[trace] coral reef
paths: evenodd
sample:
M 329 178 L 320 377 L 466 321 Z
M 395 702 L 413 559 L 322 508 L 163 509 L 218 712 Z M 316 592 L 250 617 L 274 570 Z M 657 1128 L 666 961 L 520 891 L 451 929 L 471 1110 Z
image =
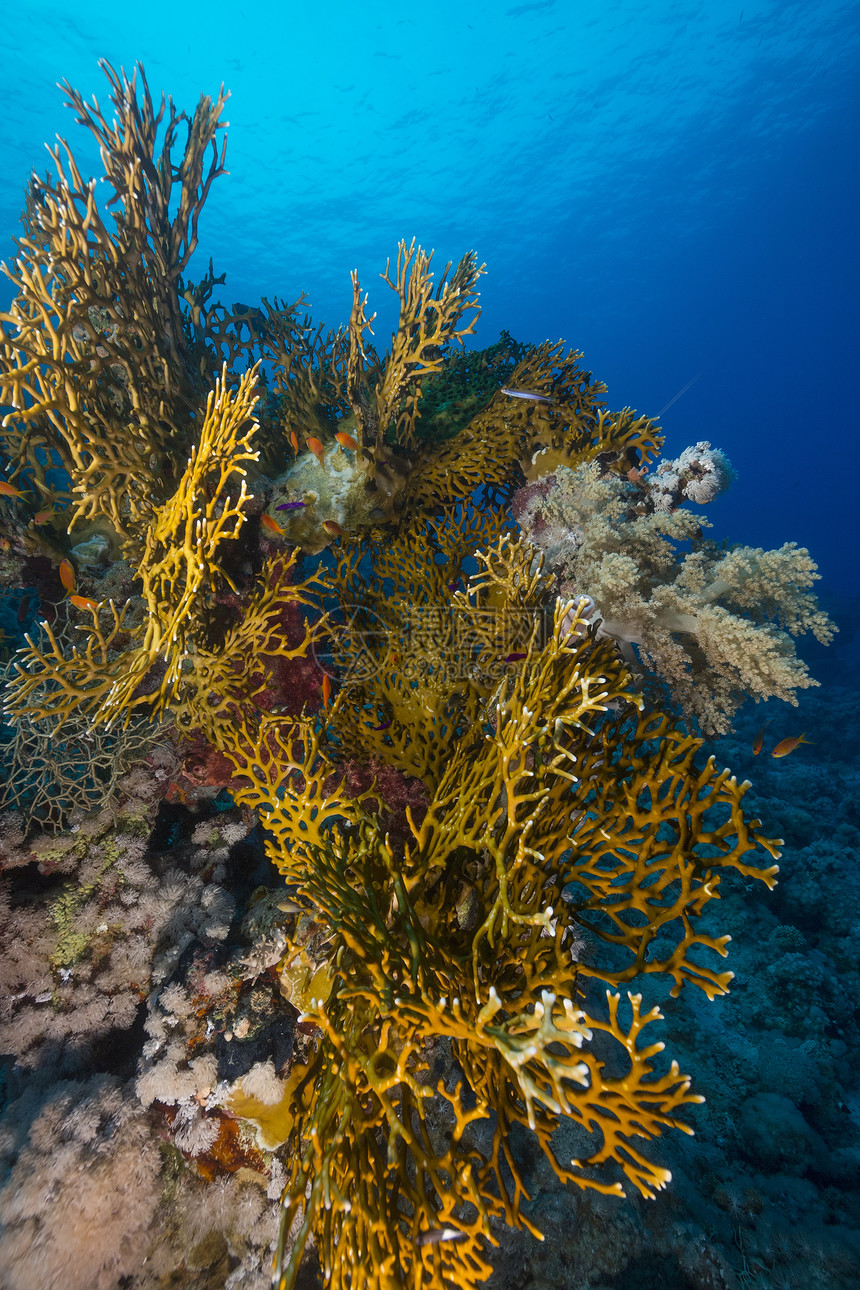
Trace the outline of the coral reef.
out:
M 562 1188 L 549 1171 L 534 1171 L 532 1196 L 547 1240 L 538 1246 L 517 1232 L 506 1233 L 488 1285 L 493 1290 L 519 1290 L 525 1286 L 637 1285 L 652 1278 L 673 1286 L 849 1290 L 860 1277 L 860 1135 L 857 1068 L 851 1059 L 860 1042 L 853 1002 L 860 987 L 860 958 L 856 933 L 860 890 L 853 858 L 860 843 L 857 762 L 841 740 L 807 751 L 796 761 L 766 761 L 751 751 L 761 715 L 749 708 L 739 714 L 737 732 L 719 740 L 718 755 L 755 781 L 744 800 L 772 828 L 777 820 L 785 837 L 776 889 L 725 890 L 719 908 L 719 927 L 732 934 L 732 998 L 709 1005 L 699 991 L 684 991 L 666 1017 L 667 1038 L 686 1070 L 695 1061 L 697 1088 L 708 1100 L 696 1113 L 696 1139 L 673 1135 L 663 1140 L 663 1161 L 674 1172 L 671 1187 L 647 1206 L 634 1196 L 618 1203 Z M 815 729 L 840 729 L 850 745 L 857 736 L 860 709 L 852 674 L 846 671 L 823 689 L 800 696 L 801 722 Z M 647 1002 L 660 1006 L 666 994 L 659 977 L 652 977 L 642 987 Z M 828 837 L 821 837 L 821 818 L 828 820 Z
M 688 448 L 673 462 L 660 462 L 650 480 L 645 481 L 640 478 L 639 483 L 645 483 L 649 501 L 655 510 L 674 511 L 686 500 L 702 505 L 707 504 L 728 488 L 735 477 L 734 469 L 725 454 L 712 448 L 709 442 L 701 441 L 693 447 Z
M 492 683 L 504 610 L 538 608 L 547 587 L 530 572 L 535 552 L 503 535 L 454 601 L 475 610 L 480 644 L 493 652 L 461 651 L 461 665 L 435 679 L 424 638 L 416 635 L 393 648 L 404 649 L 397 669 L 418 681 L 398 684 L 385 672 L 382 639 L 367 684 L 344 690 L 328 712 L 328 748 L 308 726 L 285 735 L 282 721 L 233 730 L 236 799 L 260 812 L 269 852 L 304 911 L 327 930 L 323 943 L 287 936 L 285 966 L 304 964 L 301 988 L 290 994 L 322 1039 L 306 1062 L 296 1062 L 283 1092 L 281 1135 L 291 1147 L 282 1247 L 294 1217 L 304 1212 L 282 1284 L 292 1284 L 304 1246 L 313 1231 L 326 1279 L 344 1285 L 366 1262 L 369 1249 L 375 1277 L 402 1268 L 403 1276 L 471 1283 L 489 1270 L 479 1238 L 492 1239 L 491 1217 L 534 1228 L 520 1204 L 527 1190 L 508 1142 L 517 1123 L 535 1133 L 548 1161 L 561 1179 L 623 1195 L 619 1181 L 603 1182 L 591 1169 L 610 1159 L 646 1197 L 667 1182 L 630 1137 L 650 1137 L 669 1124 L 684 1127 L 675 1113 L 694 1098 L 676 1065 L 658 1077 L 649 1061 L 661 1046 L 642 1046 L 639 1032 L 660 1015 L 629 994 L 629 1014 L 610 989 L 602 1005 L 587 983 L 597 978 L 615 987 L 649 972 L 671 975 L 676 994 L 686 982 L 700 986 L 710 997 L 725 992 L 729 979 L 689 953 L 695 946 L 725 952 L 724 939 L 701 937 L 692 922 L 716 892 L 723 864 L 772 883 L 775 871 L 742 860 L 764 841 L 742 820 L 742 788 L 710 762 L 700 771 L 692 762 L 699 745 L 664 717 L 629 715 L 638 706 L 628 675 L 609 643 L 600 644 L 567 628 L 569 604 L 557 601 L 549 640 L 539 649 L 534 621 L 523 664 Z M 430 796 L 420 824 L 409 814 L 411 836 L 401 854 L 382 836 L 373 808 L 374 786 L 348 800 L 330 756 L 342 737 L 349 748 L 388 706 L 393 716 L 371 745 L 381 758 L 420 776 Z M 432 593 L 456 569 L 388 547 L 381 561 L 417 598 L 432 605 Z M 600 1134 L 581 1159 L 562 1167 L 549 1142 L 559 1115 Z M 590 1048 L 595 1032 L 610 1037 L 627 1055 L 631 1068 L 619 1082 Z M 461 1078 L 449 1087 L 433 1077 L 437 1044 L 449 1041 Z M 495 601 L 491 639 L 480 641 L 480 609 Z M 433 636 L 434 660 L 457 664 Z M 441 1144 L 432 1126 L 440 1120 L 450 1127 Z M 441 1241 L 433 1234 L 451 1227 L 457 1241 Z M 468 1222 L 460 1210 L 468 1199 L 474 1216 Z M 381 586 L 380 568 L 366 576 Z
M 4 585 L 37 588 L 18 624 L 4 701 L 11 782 L 0 821 L 1 1043 L 10 1058 L 1 1143 L 2 1249 L 12 1290 L 60 1283 L 63 1249 L 72 1250 L 69 1285 L 266 1285 L 271 1258 L 283 1290 L 315 1263 L 331 1287 L 479 1285 L 522 1230 L 536 1237 L 556 1221 L 540 1190 L 574 1183 L 584 1206 L 659 1199 L 672 1176 L 664 1130 L 693 1133 L 688 1117 L 703 1099 L 657 1037 L 690 995 L 719 1001 L 733 976 L 720 968 L 730 937 L 712 916 L 727 877 L 773 888 L 780 842 L 745 810 L 751 785 L 719 767 L 674 707 L 709 731 L 726 730 L 744 695 L 789 698 L 811 681 L 788 637 L 832 631 L 809 591 L 815 568 L 805 550 L 716 549 L 681 501 L 705 502 L 729 482 L 728 461 L 704 442 L 647 475 L 664 442 L 653 418 L 608 410 L 580 352 L 503 340 L 480 359 L 458 352 L 477 321 L 478 258 L 470 251 L 434 285 L 430 254 L 403 241 L 381 277 L 400 299 L 397 327 L 385 354 L 369 344 L 368 300 L 354 275 L 349 325 L 327 332 L 282 302 L 222 307 L 212 266 L 198 285 L 184 280 L 207 192 L 225 165 L 216 141 L 225 95 L 201 100 L 193 118 L 152 102 L 145 80 L 107 68 L 116 124 L 66 86 L 78 118 L 97 140 L 116 212 L 110 229 L 67 144 L 52 152 L 58 177 L 31 182 L 0 358 L 0 397 L 12 403 L 0 440 L 13 490 L 4 496 Z M 802 942 L 785 932 L 760 975 L 782 1000 L 779 1029 L 794 1038 L 809 994 L 842 1020 L 824 960 L 799 959 Z M 822 1169 L 822 1143 L 786 1092 L 750 1087 L 744 1119 L 757 1161 L 784 1170 L 787 1152 L 768 1157 L 761 1126 L 784 1123 L 805 1169 Z M 89 743 L 78 772 L 26 758 L 48 740 Z M 702 1243 L 701 1262 L 722 1277 L 725 1255 Z M 102 1207 L 105 1245 L 89 1237 Z
M 92 727 L 87 721 L 75 716 L 66 721 L 59 735 L 51 719 L 22 718 L 10 728 L 8 738 L 0 744 L 0 812 L 13 810 L 20 816 L 24 833 L 36 824 L 46 831 L 58 831 L 77 813 L 97 809 L 111 802 L 115 795 L 121 778 L 146 757 L 157 734 L 153 725 L 138 720 L 114 732 Z
M 795 690 L 817 684 L 795 651 L 791 637 L 811 631 L 822 644 L 830 641 L 835 628 L 808 589 L 819 575 L 808 551 L 789 542 L 774 552 L 742 546 L 727 551 L 702 537 L 707 520 L 677 503 L 684 496 L 700 502 L 710 500 L 730 476 L 725 459 L 701 443 L 664 468 L 659 465 L 653 484 L 633 470 L 627 479 L 590 461 L 574 470 L 563 467 L 519 491 L 512 506 L 524 534 L 543 552 L 563 594 L 590 597 L 589 619 L 598 624 L 598 634 L 619 641 L 629 662 L 639 661 L 666 682 L 686 717 L 710 735 L 726 732 L 744 698 L 777 698 L 796 705 Z M 695 466 L 702 469 L 694 483 L 683 483 Z
M 83 179 L 69 146 L 62 139 L 51 151 L 57 178 L 31 179 L 16 263 L 6 271 L 17 293 L 6 315 L 1 398 L 15 409 L 2 420 L 2 444 L 5 452 L 44 500 L 57 498 L 56 470 L 65 468 L 71 481 L 72 521 L 105 519 L 133 544 L 150 517 L 150 499 L 160 495 L 162 478 L 179 462 L 193 425 L 189 414 L 208 383 L 209 369 L 185 322 L 182 275 L 196 246 L 198 217 L 214 180 L 224 172 L 224 150 L 216 142 L 226 96 L 202 97 L 192 118 L 163 101 L 156 111 L 144 77 L 126 77 L 103 63 L 117 117 L 110 126 L 95 102 L 91 107 L 68 83 L 63 86 L 78 121 L 86 127 L 98 146 L 111 196 L 112 227 L 104 221 L 96 196 L 96 182 Z M 173 154 L 185 126 L 187 139 L 177 162 Z
M 161 1157 L 142 1109 L 114 1077 L 97 1075 L 56 1085 L 47 1093 L 36 1084 L 9 1104 L 0 1139 L 5 1178 L 0 1197 L 3 1232 L 0 1238 L 3 1284 L 11 1290 L 28 1290 L 36 1285 L 55 1286 L 63 1284 L 77 1290 L 107 1290 L 142 1265 L 150 1245 L 150 1227 L 159 1201 Z

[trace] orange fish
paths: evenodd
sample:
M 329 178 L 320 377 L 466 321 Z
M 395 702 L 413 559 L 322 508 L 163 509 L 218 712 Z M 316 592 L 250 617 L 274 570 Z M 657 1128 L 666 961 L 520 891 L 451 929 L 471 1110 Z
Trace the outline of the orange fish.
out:
M 322 522 L 323 529 L 332 537 L 340 537 L 345 535 L 345 530 L 337 521 L 328 519 Z
M 261 515 L 261 527 L 273 534 L 280 535 L 284 534 L 284 529 L 268 514 Z
M 291 429 L 290 434 L 290 440 L 295 453 L 298 457 L 299 449 L 299 443 L 298 438 L 295 431 Z
M 82 609 L 87 608 L 96 613 L 99 604 L 95 600 L 78 594 L 69 595 L 69 602 L 78 608 Z
M 761 729 L 754 739 L 752 747 L 752 751 L 754 755 L 758 755 L 761 753 L 765 731 L 770 719 L 768 719 L 763 725 Z
M 344 447 L 356 451 L 358 448 L 358 444 L 354 437 L 346 432 L 337 432 L 335 435 L 336 440 Z
M 324 446 L 320 440 L 312 436 L 306 438 L 306 444 L 308 448 L 317 458 L 320 463 L 324 465 Z
M 7 537 L 3 536 L 0 539 L 0 551 L 7 552 L 11 550 L 11 543 Z
M 0 496 L 14 497 L 18 499 L 23 499 L 24 493 L 13 485 L 5 481 L 0 481 Z
M 66 591 L 70 594 L 75 592 L 76 584 L 76 578 L 74 566 L 70 560 L 67 558 L 62 560 L 59 566 L 59 574 L 62 585 Z
M 321 687 L 323 703 L 326 708 L 328 707 L 331 696 L 331 682 L 328 675 L 324 674 Z
M 801 744 L 812 744 L 813 742 L 806 739 L 804 731 L 800 736 L 794 737 L 788 737 L 782 740 L 772 749 L 771 757 L 780 758 L 786 756 L 796 749 Z

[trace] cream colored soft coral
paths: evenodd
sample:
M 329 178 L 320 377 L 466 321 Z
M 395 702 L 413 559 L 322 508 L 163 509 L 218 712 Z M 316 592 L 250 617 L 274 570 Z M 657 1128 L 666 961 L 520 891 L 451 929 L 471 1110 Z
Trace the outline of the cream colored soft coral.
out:
M 545 553 L 564 597 L 589 596 L 595 603 L 589 614 L 600 635 L 614 637 L 630 662 L 636 659 L 666 681 L 688 719 L 695 719 L 706 734 L 729 731 L 733 715 L 746 696 L 796 703 L 796 690 L 817 684 L 796 654 L 792 637 L 809 631 L 826 644 L 836 630 L 809 589 L 819 575 L 808 551 L 791 542 L 774 551 L 740 546 L 728 552 L 705 539 L 706 519 L 691 511 L 655 509 L 651 489 L 613 474 L 602 474 L 596 462 L 572 470 L 561 466 L 550 480 L 524 490 L 517 511 L 525 537 Z

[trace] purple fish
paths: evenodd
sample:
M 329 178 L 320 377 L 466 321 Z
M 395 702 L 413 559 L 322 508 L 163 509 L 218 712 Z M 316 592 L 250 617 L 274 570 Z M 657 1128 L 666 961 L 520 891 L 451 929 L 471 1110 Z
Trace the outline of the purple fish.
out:
M 519 661 L 527 657 L 527 653 L 519 653 L 515 652 L 506 656 L 504 662 L 509 663 Z
M 388 728 L 392 724 L 392 720 L 391 719 L 379 725 L 372 727 L 373 731 L 380 731 Z
M 280 511 L 285 510 L 293 510 L 301 508 L 308 504 L 304 501 L 293 501 L 280 504 L 275 507 L 275 509 Z
M 535 392 L 513 389 L 506 387 L 501 387 L 500 392 L 507 396 L 535 402 L 544 402 L 549 403 L 554 401 L 551 397 Z

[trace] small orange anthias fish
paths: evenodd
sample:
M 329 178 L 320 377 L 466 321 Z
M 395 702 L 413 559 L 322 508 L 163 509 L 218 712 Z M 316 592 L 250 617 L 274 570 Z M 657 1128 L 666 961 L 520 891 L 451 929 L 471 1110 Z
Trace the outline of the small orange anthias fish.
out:
M 34 515 L 33 519 L 34 525 L 41 526 L 49 522 L 50 518 L 56 513 L 54 507 L 50 507 L 39 511 Z
M 68 558 L 64 558 L 59 565 L 59 574 L 61 583 L 66 592 L 70 594 L 75 593 L 76 583 L 76 578 L 74 566 Z
M 295 431 L 291 429 L 290 434 L 290 440 L 295 453 L 298 457 L 299 449 L 299 443 L 298 438 Z
M 265 513 L 261 515 L 261 527 L 270 533 L 277 535 L 282 535 L 285 531 L 277 522 L 274 518 Z
M 340 537 L 345 535 L 345 529 L 335 520 L 328 519 L 322 522 L 323 529 L 331 536 L 336 537 Z
M 800 736 L 794 737 L 788 737 L 780 741 L 771 752 L 771 756 L 775 758 L 781 758 L 788 755 L 793 751 L 801 744 L 812 744 L 813 742 L 806 739 L 804 731 Z
M 754 755 L 758 755 L 761 753 L 765 731 L 769 721 L 765 721 L 761 729 L 756 736 L 752 745 L 752 751 Z
M 308 448 L 317 458 L 320 463 L 324 465 L 324 457 L 325 449 L 323 443 L 317 438 L 312 436 L 306 438 L 306 443 Z
M 330 701 L 332 688 L 330 679 L 328 675 L 324 674 L 321 686 L 322 697 L 324 706 L 327 708 Z
M 79 609 L 89 609 L 95 612 L 98 608 L 98 602 L 91 598 L 76 594 L 69 595 L 69 602 Z
M 335 438 L 343 447 L 356 451 L 358 448 L 358 443 L 350 433 L 340 431 L 335 434 Z
M 24 495 L 22 491 L 6 481 L 0 481 L 0 496 L 12 497 L 18 499 L 23 499 Z

